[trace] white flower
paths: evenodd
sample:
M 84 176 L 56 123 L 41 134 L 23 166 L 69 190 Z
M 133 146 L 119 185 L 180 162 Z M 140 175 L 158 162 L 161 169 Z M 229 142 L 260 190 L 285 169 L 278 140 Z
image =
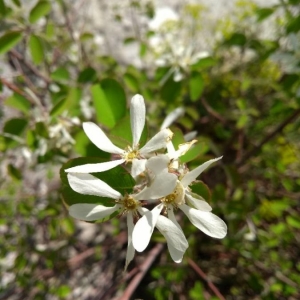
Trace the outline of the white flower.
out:
M 147 161 L 147 166 L 154 170 L 154 175 L 153 180 L 150 186 L 146 186 L 143 190 L 138 193 L 129 195 L 121 195 L 121 193 L 115 190 L 101 180 L 90 174 L 80 173 L 82 174 L 70 173 L 67 175 L 69 183 L 72 189 L 80 194 L 91 195 L 110 198 L 115 200 L 115 204 L 112 208 L 97 204 L 83 203 L 74 204 L 69 207 L 69 214 L 73 217 L 82 220 L 89 221 L 102 220 L 115 212 L 119 212 L 123 214 L 127 213 L 128 239 L 128 245 L 125 269 L 134 256 L 134 252 L 132 234 L 134 226 L 133 218 L 139 214 L 144 215 L 144 211 L 141 206 L 141 200 L 148 200 L 160 198 L 170 193 L 175 188 L 176 182 L 176 175 L 167 172 L 163 172 L 161 166 L 163 165 L 166 170 L 168 161 L 163 157 L 153 157 Z M 164 228 L 165 221 L 161 221 L 161 228 Z M 163 234 L 168 236 L 167 232 Z
M 139 142 L 145 123 L 145 105 L 143 97 L 137 94 L 132 98 L 130 108 L 131 127 L 133 139 L 132 145 L 122 149 L 114 145 L 102 130 L 102 129 L 92 122 L 87 122 L 83 123 L 83 129 L 90 140 L 100 149 L 106 152 L 119 155 L 121 159 L 113 161 L 94 164 L 89 164 L 73 167 L 65 170 L 66 172 L 85 173 L 103 172 L 123 163 L 132 162 L 132 168 L 131 173 L 134 178 L 143 171 L 145 166 L 146 161 L 145 157 L 158 149 L 165 148 L 167 143 L 172 138 L 172 132 L 168 129 L 161 130 L 140 149 L 139 146 Z
M 147 212 L 137 223 L 133 231 L 133 246 L 138 251 L 143 251 L 147 246 L 149 242 L 155 225 L 159 216 L 165 207 L 169 218 L 180 230 L 180 227 L 174 215 L 174 208 L 179 208 L 185 213 L 193 225 L 211 237 L 222 238 L 227 234 L 227 227 L 223 220 L 210 212 L 212 209 L 209 204 L 198 196 L 199 199 L 194 198 L 195 194 L 192 194 L 188 186 L 210 165 L 223 157 L 220 157 L 208 161 L 191 171 L 181 177 L 172 193 L 160 199 L 161 203 L 155 207 L 152 211 Z M 143 236 L 143 238 L 136 238 L 139 236 Z
M 161 130 L 164 129 L 168 128 L 172 123 L 180 117 L 184 115 L 185 111 L 183 107 L 178 107 L 167 115 L 163 122 L 161 126 Z

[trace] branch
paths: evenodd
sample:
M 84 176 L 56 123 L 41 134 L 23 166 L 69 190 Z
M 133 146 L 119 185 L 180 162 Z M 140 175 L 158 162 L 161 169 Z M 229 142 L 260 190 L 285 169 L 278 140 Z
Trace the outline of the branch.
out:
M 220 300 L 225 300 L 225 298 L 220 292 L 216 286 L 210 281 L 208 277 L 202 270 L 192 259 L 188 258 L 188 263 L 194 270 L 203 280 L 207 282 L 207 283 L 210 288 L 214 293 Z
M 300 108 L 296 110 L 278 126 L 268 135 L 256 146 L 255 146 L 243 156 L 240 160 L 236 161 L 237 166 L 239 166 L 243 165 L 245 161 L 246 161 L 252 156 L 256 154 L 261 150 L 262 146 L 268 142 L 284 129 L 285 127 L 300 115 Z
M 9 55 L 10 54 L 14 57 L 18 59 L 18 60 L 23 62 L 26 67 L 28 67 L 33 73 L 44 81 L 48 84 L 52 83 L 51 82 L 51 79 L 47 77 L 38 70 L 37 68 L 27 61 L 25 59 L 19 52 L 13 49 L 9 51 Z
M 123 294 L 118 300 L 129 300 L 132 295 L 147 272 L 150 267 L 163 248 L 163 244 L 158 244 L 149 252 L 148 256 L 140 267 L 140 270 L 130 283 L 126 289 Z
M 221 123 L 226 124 L 227 122 L 225 118 L 224 118 L 209 105 L 204 98 L 201 98 L 201 102 L 202 104 L 210 115 L 211 115 L 215 118 L 219 120 Z

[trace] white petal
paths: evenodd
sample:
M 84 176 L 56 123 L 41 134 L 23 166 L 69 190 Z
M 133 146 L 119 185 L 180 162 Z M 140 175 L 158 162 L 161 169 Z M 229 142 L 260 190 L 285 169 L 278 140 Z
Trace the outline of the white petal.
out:
M 137 94 L 131 100 L 130 111 L 131 127 L 133 139 L 133 148 L 138 145 L 141 136 L 145 123 L 145 106 L 144 99 L 141 95 Z
M 126 270 L 129 264 L 132 260 L 134 256 L 135 252 L 135 250 L 132 243 L 132 234 L 134 226 L 132 213 L 130 212 L 128 212 L 127 217 L 128 236 L 128 242 L 126 258 L 125 269 Z
M 141 252 L 148 246 L 150 239 L 157 221 L 159 215 L 163 207 L 163 204 L 159 204 L 159 205 L 153 208 L 152 211 L 148 211 L 144 213 L 143 217 L 139 219 L 135 226 L 133 230 L 132 240 L 134 248 L 138 251 Z
M 131 175 L 134 179 L 135 178 L 143 172 L 145 171 L 145 166 L 147 161 L 146 159 L 142 159 L 138 160 L 139 159 L 133 159 L 132 164 L 131 171 Z
M 213 214 L 210 212 L 203 212 L 190 207 L 184 204 L 179 206 L 179 207 L 187 216 L 193 225 L 208 235 L 215 238 L 222 238 L 226 236 L 227 232 L 227 227 L 224 221 L 217 216 Z
M 84 123 L 83 124 L 83 128 L 86 134 L 93 144 L 97 146 L 100 149 L 106 152 L 111 153 L 118 154 L 122 155 L 125 151 L 121 149 L 113 144 L 105 134 L 100 127 L 95 124 L 95 123 L 90 122 L 86 122 Z
M 159 132 L 147 142 L 145 146 L 140 149 L 140 153 L 143 155 L 150 153 L 163 148 L 166 148 L 167 144 L 168 141 L 172 138 L 173 134 L 169 129 L 164 129 Z
M 148 186 L 147 186 L 139 193 L 135 195 L 136 199 L 141 200 L 146 200 L 157 199 L 166 196 L 174 191 L 175 188 L 177 183 L 177 175 L 165 172 L 158 174 L 148 188 Z
M 222 159 L 222 155 L 221 157 L 213 159 L 210 160 L 204 163 L 193 170 L 189 172 L 181 179 L 181 182 L 185 188 L 186 187 L 193 181 L 196 180 L 197 177 L 207 168 L 213 163 L 218 160 Z
M 167 148 L 168 156 L 171 158 L 173 158 L 174 154 L 175 156 L 176 151 L 174 146 L 172 142 L 173 141 L 169 141 L 167 144 Z
M 69 168 L 65 170 L 65 172 L 80 173 L 93 173 L 106 171 L 111 169 L 121 164 L 126 161 L 123 159 L 119 160 L 116 160 L 107 162 L 91 164 L 87 164 Z
M 176 151 L 171 155 L 169 154 L 170 159 L 177 159 L 181 156 L 185 154 L 192 146 L 193 144 L 197 142 L 197 140 L 192 140 L 192 141 L 185 143 L 181 144 L 178 146 L 178 150 Z
M 198 132 L 196 131 L 192 131 L 184 135 L 184 140 L 187 141 L 187 142 L 192 140 L 197 136 Z
M 147 161 L 146 165 L 146 169 L 151 172 L 151 175 L 155 176 L 161 173 L 162 172 L 168 172 L 168 165 L 170 161 L 169 157 L 166 155 L 159 155 L 157 156 L 152 157 Z
M 167 209 L 168 218 L 181 230 L 182 230 L 179 224 L 176 219 L 175 215 L 174 214 L 174 210 L 172 205 L 168 205 L 168 211 Z
M 81 203 L 79 204 L 75 204 L 70 206 L 69 209 L 69 214 L 74 218 L 86 221 L 92 221 L 104 219 L 106 217 L 110 215 L 116 211 L 120 208 L 120 205 L 116 205 L 112 207 L 104 207 L 106 206 L 95 204 Z
M 101 180 L 92 175 L 88 174 L 74 173 L 68 173 L 67 177 L 70 185 L 73 190 L 81 194 L 89 195 L 93 195 L 102 197 L 106 197 L 114 199 L 117 199 L 122 197 L 122 195 L 117 191 L 112 188 L 107 184 Z
M 169 127 L 175 120 L 184 115 L 185 111 L 183 107 L 178 107 L 167 115 L 161 126 L 161 130 Z
M 185 194 L 189 204 L 199 210 L 208 212 L 212 210 L 211 206 L 202 198 L 204 200 L 197 199 L 195 198 L 187 192 Z M 200 195 L 199 197 L 201 197 Z
M 156 225 L 159 231 L 163 234 L 166 239 L 169 251 L 172 258 L 176 263 L 180 263 L 186 250 L 188 247 L 188 243 L 182 230 L 177 227 L 177 225 L 167 218 L 161 215 L 159 215 Z

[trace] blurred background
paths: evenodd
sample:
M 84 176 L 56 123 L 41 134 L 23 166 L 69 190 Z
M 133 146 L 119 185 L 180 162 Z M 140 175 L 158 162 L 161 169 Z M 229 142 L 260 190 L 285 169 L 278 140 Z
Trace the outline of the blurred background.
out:
M 299 215 L 300 187 L 300 0 L 258 1 L 179 1 L 108 1 L 62 0 L 52 1 L 0 0 L 0 251 L 0 299 L 286 299 L 300 299 L 300 219 Z M 99 86 L 103 89 L 111 106 L 120 98 L 130 100 L 135 93 L 142 94 L 146 100 L 149 137 L 156 133 L 166 116 L 177 107 L 184 107 L 185 114 L 170 127 L 177 137 L 194 131 L 198 142 L 185 161 L 191 169 L 211 158 L 223 155 L 222 163 L 206 171 L 200 178 L 210 189 L 205 196 L 213 208 L 213 212 L 228 224 L 228 236 L 221 241 L 207 237 L 179 214 L 182 226 L 190 245 L 181 264 L 175 264 L 170 257 L 161 235 L 156 232 L 145 252 L 137 253 L 127 272 L 123 273 L 127 244 L 126 220 L 122 217 L 100 224 L 86 223 L 70 218 L 61 198 L 59 171 L 62 165 L 72 158 L 86 156 L 109 157 L 91 144 L 81 128 L 82 121 L 94 121 L 113 134 L 117 134 L 126 111 L 108 123 L 100 113 Z M 141 276 L 140 267 L 146 270 Z

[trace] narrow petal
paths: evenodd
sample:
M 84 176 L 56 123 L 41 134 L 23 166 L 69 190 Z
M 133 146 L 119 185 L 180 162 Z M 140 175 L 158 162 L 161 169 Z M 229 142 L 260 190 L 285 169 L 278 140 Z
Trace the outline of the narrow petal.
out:
M 143 155 L 150 153 L 163 148 L 166 148 L 167 144 L 168 141 L 172 138 L 173 134 L 169 129 L 164 129 L 159 132 L 147 142 L 145 146 L 140 149 L 140 153 Z
M 155 207 L 150 211 L 145 212 L 142 218 L 138 220 L 133 230 L 132 239 L 133 245 L 135 249 L 139 252 L 142 252 L 148 245 L 155 226 L 159 215 L 160 215 L 161 211 L 163 207 L 163 204 L 159 204 L 159 205 Z
M 157 221 L 156 226 L 159 231 L 163 234 L 167 242 L 168 247 L 170 254 L 172 258 L 176 263 L 180 263 L 186 250 L 188 247 L 188 243 L 183 232 L 180 228 L 177 227 L 177 225 L 167 218 L 161 215 L 159 215 Z
M 122 197 L 122 195 L 117 191 L 112 188 L 107 184 L 101 180 L 92 175 L 88 174 L 74 173 L 68 173 L 67 177 L 70 185 L 73 190 L 81 194 L 89 195 L 93 195 L 102 197 L 106 197 L 114 199 L 117 199 Z
M 215 238 L 223 238 L 226 236 L 227 232 L 227 227 L 224 221 L 217 216 L 213 214 L 210 212 L 204 212 L 190 207 L 184 204 L 179 206 L 179 207 L 187 216 L 193 225 L 208 235 Z
M 173 158 L 176 152 L 175 148 L 172 142 L 173 141 L 169 141 L 167 144 L 167 152 L 169 157 L 172 158 Z
M 135 250 L 132 243 L 132 234 L 134 226 L 132 213 L 130 212 L 128 212 L 127 217 L 128 236 L 128 243 L 127 250 L 125 268 L 125 272 L 129 264 L 132 260 L 134 258 Z
M 133 159 L 132 164 L 131 171 L 131 175 L 134 179 L 135 178 L 143 172 L 145 171 L 146 165 L 147 160 L 146 159 L 142 159 L 138 160 L 139 159 Z
M 197 140 L 192 140 L 192 141 L 185 143 L 181 144 L 178 146 L 178 150 L 173 153 L 172 154 L 171 156 L 168 152 L 170 159 L 177 159 L 181 156 L 185 154 L 192 146 L 193 144 L 197 142 Z
M 167 128 L 176 120 L 180 117 L 184 115 L 185 111 L 183 107 L 178 107 L 167 115 L 161 126 L 161 130 Z
M 168 218 L 181 230 L 182 230 L 179 224 L 176 219 L 175 215 L 174 214 L 174 210 L 172 205 L 168 205 L 168 211 L 167 209 Z
M 189 172 L 182 178 L 181 182 L 185 188 L 186 187 L 193 181 L 196 180 L 197 177 L 207 168 L 213 163 L 221 159 L 222 159 L 222 155 L 221 157 L 213 159 L 210 160 L 204 163 L 193 170 Z
M 83 124 L 83 128 L 86 134 L 93 144 L 99 148 L 100 149 L 106 152 L 111 153 L 122 155 L 125 151 L 121 149 L 113 144 L 105 134 L 100 127 L 95 124 L 95 123 L 90 122 L 86 122 L 84 123 Z
M 149 187 L 147 186 L 139 193 L 135 195 L 136 199 L 141 200 L 146 200 L 157 199 L 166 196 L 174 191 L 175 188 L 177 183 L 177 176 L 174 174 L 169 173 L 165 172 L 158 175 L 155 178 L 152 182 Z
M 199 210 L 208 212 L 212 210 L 211 206 L 203 199 L 204 200 L 194 198 L 194 197 L 187 192 L 186 193 L 185 195 L 187 200 L 190 205 Z
M 121 164 L 126 161 L 123 159 L 119 159 L 121 160 L 116 160 L 107 162 L 92 164 L 87 164 L 74 167 L 66 169 L 65 172 L 80 173 L 94 173 L 106 171 L 111 169 Z
M 133 148 L 138 145 L 141 136 L 145 123 L 145 113 L 146 111 L 145 106 L 144 99 L 141 95 L 137 94 L 131 100 L 130 111 L 131 127 L 133 139 Z
M 78 204 L 70 205 L 69 210 L 69 214 L 74 218 L 86 221 L 90 221 L 101 220 L 110 215 L 116 211 L 120 208 L 120 205 L 116 205 L 112 207 L 104 207 L 106 206 L 95 204 L 82 203 Z
M 184 135 L 184 140 L 187 141 L 187 142 L 192 140 L 197 136 L 198 132 L 196 131 L 192 131 Z

